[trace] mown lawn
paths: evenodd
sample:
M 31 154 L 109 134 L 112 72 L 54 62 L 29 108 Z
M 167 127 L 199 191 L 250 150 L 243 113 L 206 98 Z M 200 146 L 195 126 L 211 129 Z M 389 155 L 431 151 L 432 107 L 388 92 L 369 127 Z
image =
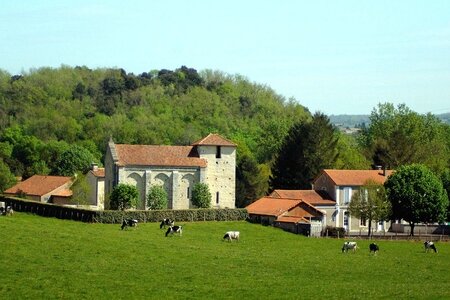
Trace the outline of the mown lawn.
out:
M 377 255 L 369 254 L 368 241 L 358 240 L 360 248 L 356 253 L 341 254 L 343 240 L 307 238 L 284 232 L 278 229 L 244 222 L 208 222 L 184 223 L 183 236 L 164 237 L 164 231 L 155 223 L 139 224 L 137 228 L 121 231 L 120 225 L 100 224 L 90 224 L 40 217 L 17 212 L 13 217 L 0 216 L 0 299 L 165 299 L 285 299 L 450 299 L 450 243 L 437 243 L 439 253 L 425 253 L 421 243 L 408 241 L 378 241 L 381 250 Z M 229 230 L 241 230 L 241 241 L 231 243 L 222 241 L 223 233 Z

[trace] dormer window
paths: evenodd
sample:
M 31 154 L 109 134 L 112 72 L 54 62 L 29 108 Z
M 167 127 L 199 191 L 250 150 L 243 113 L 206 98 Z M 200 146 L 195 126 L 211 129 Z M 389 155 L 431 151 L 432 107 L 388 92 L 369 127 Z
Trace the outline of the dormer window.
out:
M 216 149 L 216 158 L 221 158 L 221 146 L 217 146 Z

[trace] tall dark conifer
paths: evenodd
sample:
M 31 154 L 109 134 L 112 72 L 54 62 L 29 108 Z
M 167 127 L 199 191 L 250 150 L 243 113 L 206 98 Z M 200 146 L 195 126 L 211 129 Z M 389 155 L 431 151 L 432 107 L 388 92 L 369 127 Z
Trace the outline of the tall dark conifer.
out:
M 309 122 L 301 122 L 297 123 L 291 128 L 282 145 L 272 168 L 272 175 L 270 179 L 270 189 L 310 189 L 312 180 L 317 176 L 322 169 L 334 167 L 338 154 L 337 147 L 338 137 L 327 116 L 321 113 L 317 112 Z

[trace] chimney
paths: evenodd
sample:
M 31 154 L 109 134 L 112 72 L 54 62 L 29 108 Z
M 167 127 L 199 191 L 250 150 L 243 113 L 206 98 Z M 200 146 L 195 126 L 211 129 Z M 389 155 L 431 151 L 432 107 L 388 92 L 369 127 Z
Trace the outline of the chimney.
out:
M 91 170 L 94 171 L 98 171 L 98 165 L 95 163 L 91 163 Z
M 383 168 L 383 176 L 386 177 L 387 176 L 386 167 L 385 165 Z

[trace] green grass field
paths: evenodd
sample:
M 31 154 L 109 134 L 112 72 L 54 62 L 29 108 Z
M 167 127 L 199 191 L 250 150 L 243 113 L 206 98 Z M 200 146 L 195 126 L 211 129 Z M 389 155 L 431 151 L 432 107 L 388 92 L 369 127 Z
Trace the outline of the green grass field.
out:
M 341 247 L 344 240 L 309 238 L 288 233 L 279 229 L 243 222 L 209 222 L 183 223 L 183 236 L 166 237 L 157 223 L 139 224 L 137 228 L 120 231 L 120 225 L 102 224 L 91 224 L 47 218 L 21 213 L 10 217 L 0 216 L 0 299 L 165 299 L 263 299 L 450 299 L 450 243 L 437 243 L 439 253 L 425 253 L 421 243 L 408 241 L 378 241 L 381 250 L 377 255 L 369 254 L 368 247 L 369 241 L 358 240 L 359 250 L 355 253 L 341 254 Z M 229 230 L 241 230 L 241 241 L 231 243 L 222 241 L 223 233 Z

